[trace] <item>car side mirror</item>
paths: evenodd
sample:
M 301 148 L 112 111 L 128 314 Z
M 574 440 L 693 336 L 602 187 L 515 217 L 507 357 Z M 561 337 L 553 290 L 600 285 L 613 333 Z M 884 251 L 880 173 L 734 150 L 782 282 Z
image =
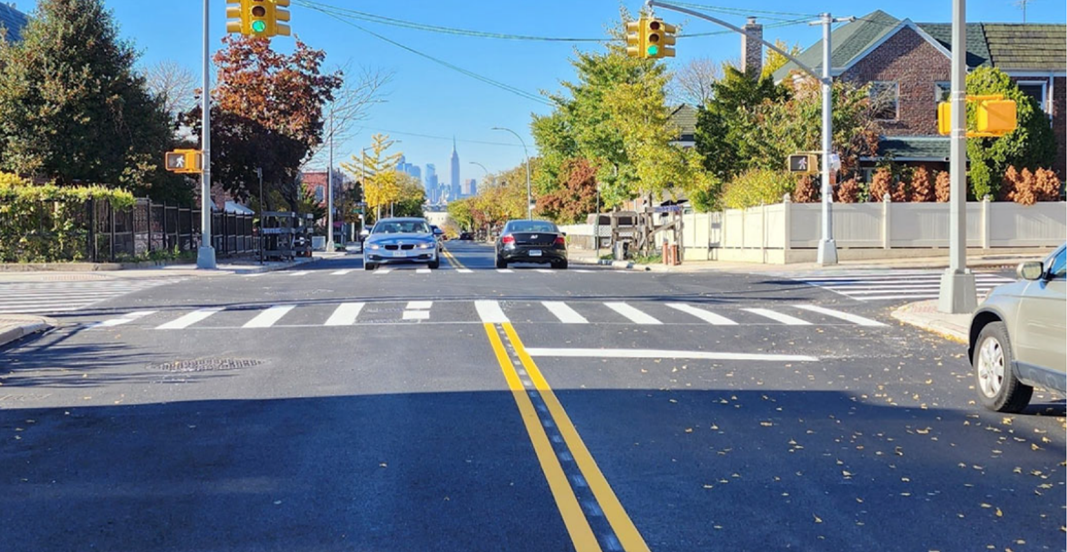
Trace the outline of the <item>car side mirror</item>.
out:
M 1017 266 L 1016 273 L 1019 278 L 1031 281 L 1035 281 L 1041 278 L 1044 273 L 1044 267 L 1042 262 L 1036 261 L 1029 261 L 1021 263 Z
M 567 233 L 565 232 L 561 232 L 561 235 L 564 237 L 568 236 L 567 235 Z

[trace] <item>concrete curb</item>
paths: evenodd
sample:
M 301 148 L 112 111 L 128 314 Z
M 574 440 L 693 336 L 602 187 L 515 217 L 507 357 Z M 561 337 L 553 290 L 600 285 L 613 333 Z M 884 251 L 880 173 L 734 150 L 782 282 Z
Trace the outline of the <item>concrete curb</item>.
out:
M 300 265 L 316 261 L 322 259 L 313 258 L 299 258 L 287 263 L 274 265 L 270 265 L 256 266 L 248 268 L 235 269 L 232 273 L 239 275 L 243 275 L 264 273 L 288 269 Z
M 56 321 L 42 317 L 38 317 L 40 321 L 27 321 L 26 323 L 0 330 L 0 348 L 33 334 L 46 331 L 56 326 Z
M 608 266 L 612 268 L 623 270 L 649 271 L 653 269 L 648 265 L 642 265 L 627 261 L 616 261 L 601 259 L 588 259 L 580 258 L 570 258 L 568 262 L 575 264 L 597 266 Z
M 935 334 L 949 340 L 964 344 L 968 344 L 969 338 L 966 330 L 961 328 L 956 324 L 941 319 L 939 315 L 914 312 L 917 306 L 922 305 L 927 302 L 918 302 L 901 306 L 892 312 L 892 317 L 902 322 Z

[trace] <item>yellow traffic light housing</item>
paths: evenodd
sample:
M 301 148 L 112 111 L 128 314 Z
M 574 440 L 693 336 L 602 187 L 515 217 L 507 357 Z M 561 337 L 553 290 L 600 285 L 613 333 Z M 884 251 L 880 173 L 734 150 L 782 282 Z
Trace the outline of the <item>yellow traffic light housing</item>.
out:
M 290 5 L 290 0 L 267 0 L 268 8 L 268 23 L 270 36 L 290 36 L 290 26 L 287 24 L 290 20 L 290 11 L 287 9 Z
M 645 58 L 675 57 L 675 51 L 672 47 L 676 42 L 675 35 L 677 29 L 675 26 L 664 23 L 661 19 L 648 19 L 645 28 L 644 38 L 645 54 Z
M 227 4 L 238 4 L 227 8 L 227 17 L 232 20 L 227 21 L 227 32 L 259 37 L 268 38 L 279 35 L 290 36 L 290 25 L 278 23 L 281 21 L 286 22 L 290 21 L 290 12 L 286 9 L 290 4 L 290 0 L 227 0 Z
M 629 57 L 643 57 L 644 49 L 644 39 L 645 17 L 635 21 L 626 22 L 626 37 L 627 45 L 626 52 Z
M 970 95 L 965 99 L 976 104 L 976 112 L 975 131 L 967 131 L 967 137 L 1001 137 L 1014 131 L 1017 126 L 1017 109 L 1016 102 L 1012 100 L 1007 100 L 1001 95 Z M 938 130 L 941 135 L 951 135 L 951 102 L 939 102 L 938 107 Z

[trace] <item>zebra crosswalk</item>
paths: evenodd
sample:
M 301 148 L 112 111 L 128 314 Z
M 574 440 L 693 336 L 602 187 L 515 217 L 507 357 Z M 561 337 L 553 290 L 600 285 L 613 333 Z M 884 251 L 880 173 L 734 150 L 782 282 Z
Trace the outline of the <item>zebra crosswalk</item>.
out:
M 87 307 L 96 303 L 134 292 L 168 283 L 176 282 L 180 278 L 148 279 L 101 278 L 101 279 L 7 282 L 0 283 L 0 314 L 53 314 L 73 311 Z
M 880 270 L 846 271 L 827 271 L 802 275 L 789 275 L 791 279 L 834 292 L 859 301 L 917 301 L 938 298 L 942 270 L 900 270 L 886 269 Z M 1002 284 L 1013 282 L 1012 278 L 993 273 L 975 273 L 976 289 L 980 297 L 988 294 L 991 289 Z
M 276 274 L 294 277 L 315 276 L 344 277 L 361 277 L 365 275 L 385 276 L 391 274 L 395 276 L 400 274 L 433 275 L 437 276 L 452 274 L 468 275 L 477 273 L 482 274 L 488 273 L 525 275 L 538 274 L 560 275 L 569 274 L 636 274 L 640 272 L 595 268 L 591 269 L 575 268 L 564 270 L 537 268 L 510 268 L 506 269 L 486 268 L 473 269 L 469 268 L 443 267 L 437 270 L 433 270 L 419 265 L 397 265 L 377 268 L 373 271 L 364 271 L 363 269 L 313 270 L 283 271 Z M 254 273 L 241 275 L 245 278 L 262 278 L 266 273 Z
M 120 326 L 163 331 L 198 329 L 223 329 L 246 330 L 279 327 L 329 327 L 382 324 L 456 323 L 522 323 L 574 325 L 599 324 L 650 326 L 678 325 L 715 326 L 839 326 L 884 327 L 885 323 L 853 313 L 809 304 L 777 305 L 773 308 L 713 308 L 702 304 L 649 301 L 483 301 L 394 301 L 326 303 L 287 303 L 251 306 L 207 307 L 184 311 L 140 311 L 113 315 L 109 318 L 88 322 L 87 328 L 104 330 Z

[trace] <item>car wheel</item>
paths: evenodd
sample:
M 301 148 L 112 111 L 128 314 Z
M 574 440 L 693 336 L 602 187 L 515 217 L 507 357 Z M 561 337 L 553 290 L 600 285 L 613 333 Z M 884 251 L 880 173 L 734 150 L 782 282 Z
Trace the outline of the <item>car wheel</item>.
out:
M 1016 413 L 1021 411 L 1028 405 L 1034 388 L 1019 381 L 1012 370 L 1013 355 L 1005 324 L 1001 322 L 993 322 L 983 327 L 974 347 L 972 362 L 976 376 L 976 386 L 979 398 L 984 407 L 999 412 Z
M 364 265 L 364 269 L 368 271 L 372 271 L 375 270 L 376 266 L 374 263 L 369 263 L 365 262 Z
M 496 268 L 499 269 L 506 269 L 508 265 L 506 261 L 499 257 L 497 257 L 496 262 Z
M 564 270 L 568 268 L 568 262 L 567 260 L 563 260 L 554 264 L 554 268 L 562 270 Z

